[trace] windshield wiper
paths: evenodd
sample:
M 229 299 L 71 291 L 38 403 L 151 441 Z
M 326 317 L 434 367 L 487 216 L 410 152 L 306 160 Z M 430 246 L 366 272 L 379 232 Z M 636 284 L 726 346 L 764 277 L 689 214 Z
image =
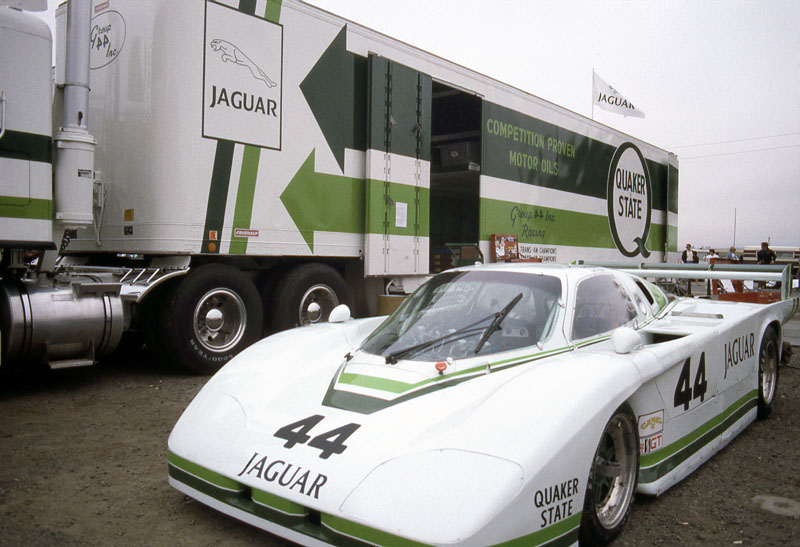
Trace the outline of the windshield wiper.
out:
M 496 313 L 493 322 L 486 330 L 476 346 L 474 353 L 478 354 L 491 335 L 499 329 L 502 322 L 516 304 L 520 301 L 524 293 L 520 293 L 510 301 L 501 311 Z
M 421 343 L 389 353 L 385 357 L 386 364 L 396 364 L 399 358 L 431 346 L 457 336 L 472 336 L 479 333 L 481 329 L 475 327 L 493 317 L 493 323 L 485 330 L 484 334 L 476 347 L 475 354 L 481 349 L 492 333 L 499 329 L 501 323 L 511 310 L 519 301 L 524 294 L 520 293 L 500 311 L 486 316 L 466 326 L 451 332 Z
M 385 356 L 385 362 L 388 364 L 396 364 L 399 358 L 431 346 L 444 341 L 450 338 L 460 336 L 472 336 L 481 332 L 481 328 L 476 328 L 477 325 L 497 315 L 497 312 L 482 318 L 475 322 L 459 329 L 413 346 L 407 347 L 390 353 Z

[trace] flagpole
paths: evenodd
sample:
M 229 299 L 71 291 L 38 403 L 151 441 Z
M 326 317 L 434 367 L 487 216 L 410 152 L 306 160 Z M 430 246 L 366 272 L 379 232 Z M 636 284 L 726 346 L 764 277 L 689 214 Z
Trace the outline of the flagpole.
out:
M 592 72 L 592 80 L 591 87 L 592 85 L 591 106 L 591 118 L 594 122 L 594 96 L 593 98 L 594 92 L 594 76 L 595 72 L 593 67 Z

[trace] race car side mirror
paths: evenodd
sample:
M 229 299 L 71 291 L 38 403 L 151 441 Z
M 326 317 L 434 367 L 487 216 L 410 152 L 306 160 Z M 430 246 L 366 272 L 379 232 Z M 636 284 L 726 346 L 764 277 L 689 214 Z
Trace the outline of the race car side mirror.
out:
M 642 338 L 637 331 L 629 327 L 620 327 L 611 334 L 611 341 L 616 353 L 621 354 L 626 354 L 636 349 L 640 348 L 643 344 Z
M 328 323 L 342 323 L 347 321 L 351 318 L 350 311 L 349 307 L 345 304 L 340 304 L 334 308 L 331 312 L 329 316 Z

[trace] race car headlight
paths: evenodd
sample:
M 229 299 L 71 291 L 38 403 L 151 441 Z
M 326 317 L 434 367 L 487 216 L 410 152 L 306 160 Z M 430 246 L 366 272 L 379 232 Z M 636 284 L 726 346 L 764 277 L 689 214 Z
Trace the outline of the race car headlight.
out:
M 356 488 L 341 506 L 342 513 L 356 520 L 406 538 L 435 543 L 450 543 L 465 539 L 473 535 L 504 507 L 521 489 L 523 482 L 523 470 L 517 463 L 484 454 L 453 449 L 441 449 L 403 457 L 385 462 L 374 469 Z
M 177 448 L 182 455 L 189 457 L 199 453 L 205 456 L 215 453 L 210 447 L 224 447 L 229 446 L 244 433 L 247 422 L 247 415 L 242 405 L 234 396 L 214 390 L 203 390 L 194 399 L 175 425 L 169 439 L 169 446 L 173 449 Z

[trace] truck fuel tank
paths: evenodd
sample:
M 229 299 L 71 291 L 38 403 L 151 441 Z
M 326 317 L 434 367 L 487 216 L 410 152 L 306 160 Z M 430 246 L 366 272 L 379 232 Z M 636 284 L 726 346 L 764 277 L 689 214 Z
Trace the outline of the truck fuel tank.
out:
M 37 280 L 9 279 L 0 282 L 0 299 L 2 338 L 2 354 L 0 364 L 4 367 L 24 362 L 44 364 L 53 369 L 90 365 L 116 348 L 120 341 L 124 325 L 123 307 L 120 295 L 120 284 L 100 282 L 91 276 L 72 276 L 66 281 L 60 281 L 58 277 L 39 276 Z

